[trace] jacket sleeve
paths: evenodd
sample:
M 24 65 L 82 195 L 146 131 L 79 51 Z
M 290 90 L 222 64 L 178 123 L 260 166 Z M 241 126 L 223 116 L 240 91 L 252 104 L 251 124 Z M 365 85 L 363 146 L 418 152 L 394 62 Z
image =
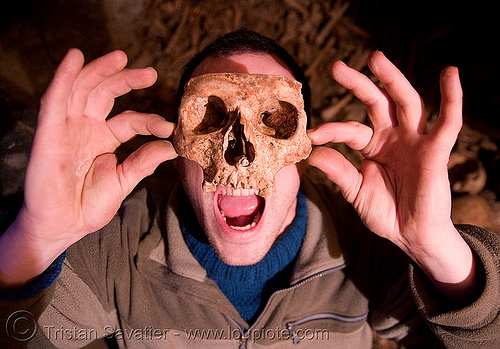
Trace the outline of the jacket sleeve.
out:
M 147 230 L 150 215 L 145 204 L 146 196 L 145 190 L 131 194 L 110 223 L 99 231 L 90 234 L 69 248 L 66 255 L 62 255 L 41 276 L 25 289 L 5 292 L 0 292 L 0 348 L 51 348 L 56 347 L 79 348 L 90 344 L 100 348 L 112 346 L 114 329 L 120 328 L 113 297 L 115 283 L 125 284 L 129 281 L 124 275 L 127 271 L 135 253 L 139 236 L 131 236 L 132 232 L 137 235 Z
M 76 348 L 91 344 L 100 347 L 107 347 L 110 339 L 111 331 L 106 332 L 106 329 L 117 328 L 117 322 L 115 314 L 107 308 L 98 289 L 94 288 L 89 282 L 82 279 L 74 269 L 69 259 L 75 254 L 73 250 L 78 249 L 80 245 L 89 246 L 84 239 L 73 246 L 68 251 L 68 259 L 65 252 L 53 262 L 49 268 L 30 284 L 20 289 L 10 290 L 0 290 L 0 348 L 53 348 L 57 347 Z M 108 232 L 119 227 L 119 216 L 115 218 L 103 232 Z M 98 273 L 94 273 L 95 281 L 102 279 Z M 100 268 L 91 268 L 96 272 Z M 93 234 L 101 234 L 100 231 Z M 95 235 L 93 239 L 99 236 Z
M 474 226 L 461 225 L 456 227 L 476 255 L 483 269 L 482 290 L 476 300 L 469 305 L 459 309 L 452 309 L 433 287 L 420 269 L 412 265 L 410 267 L 410 285 L 417 307 L 422 314 L 432 330 L 447 348 L 500 348 L 500 262 L 499 258 L 500 246 L 500 239 L 496 234 Z
M 64 260 L 66 255 L 66 250 L 39 276 L 32 282 L 24 287 L 17 289 L 13 290 L 9 289 L 0 289 L 0 300 L 8 301 L 23 300 L 28 299 L 37 295 L 44 289 L 52 285 L 55 280 L 59 275 L 61 271 Z
M 38 333 L 38 326 L 36 322 L 38 317 L 45 308 L 52 297 L 53 291 L 53 283 L 61 271 L 66 252 L 64 252 L 42 274 L 31 283 L 19 289 L 0 289 L 0 346 L 8 348 L 22 348 L 30 346 L 30 341 L 36 337 Z M 0 229 L 2 233 L 12 224 L 16 217 L 17 212 L 8 212 L 2 214 L 0 218 Z M 48 343 L 46 343 L 40 347 L 49 347 Z
M 0 299 L 0 346 L 7 348 L 54 348 L 58 347 L 77 348 L 90 344 L 103 348 L 108 346 L 108 341 L 112 340 L 110 331 L 106 332 L 107 328 L 117 328 L 117 322 L 115 314 L 106 310 L 99 298 L 78 276 L 66 259 L 62 266 L 60 274 L 52 285 L 42 288 L 34 295 L 28 298 L 9 299 L 5 298 Z

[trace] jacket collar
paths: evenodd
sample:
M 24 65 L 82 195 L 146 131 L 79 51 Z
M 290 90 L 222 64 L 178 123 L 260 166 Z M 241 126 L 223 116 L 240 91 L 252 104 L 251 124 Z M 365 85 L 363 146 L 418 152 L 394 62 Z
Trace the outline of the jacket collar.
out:
M 308 219 L 306 234 L 295 265 L 290 282 L 292 285 L 308 277 L 329 269 L 338 267 L 345 264 L 345 260 L 339 243 L 335 224 L 332 215 L 335 207 L 327 207 L 327 202 L 325 202 L 321 196 L 324 192 L 317 189 L 312 180 L 304 175 L 301 185 L 301 189 L 306 196 Z

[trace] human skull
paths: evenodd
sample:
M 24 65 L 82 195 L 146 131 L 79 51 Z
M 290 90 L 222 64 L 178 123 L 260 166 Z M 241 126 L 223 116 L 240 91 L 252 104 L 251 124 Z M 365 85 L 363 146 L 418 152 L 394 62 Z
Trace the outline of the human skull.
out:
M 186 84 L 179 111 L 178 125 L 174 133 L 173 143 L 178 154 L 196 162 L 202 167 L 204 175 L 203 187 L 204 191 L 215 191 L 217 185 L 234 188 L 256 189 L 259 196 L 268 197 L 273 192 L 275 175 L 284 166 L 296 163 L 308 157 L 311 151 L 311 143 L 306 134 L 307 117 L 304 108 L 300 82 L 289 78 L 271 75 L 219 73 L 202 75 L 193 78 Z

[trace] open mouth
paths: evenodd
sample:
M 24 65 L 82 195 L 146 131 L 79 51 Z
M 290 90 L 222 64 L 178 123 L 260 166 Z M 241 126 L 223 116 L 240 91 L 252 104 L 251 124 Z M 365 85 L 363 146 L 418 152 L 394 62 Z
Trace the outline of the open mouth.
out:
M 257 225 L 263 213 L 265 205 L 265 199 L 255 194 L 259 191 L 251 189 L 242 189 L 222 188 L 219 192 L 217 199 L 217 204 L 222 217 L 229 227 L 235 230 L 245 231 L 251 229 Z

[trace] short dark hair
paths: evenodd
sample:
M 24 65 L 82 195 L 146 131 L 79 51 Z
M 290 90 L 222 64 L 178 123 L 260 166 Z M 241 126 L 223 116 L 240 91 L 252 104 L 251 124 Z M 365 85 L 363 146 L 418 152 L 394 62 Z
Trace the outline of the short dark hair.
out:
M 236 54 L 251 53 L 262 53 L 276 56 L 285 64 L 292 73 L 296 80 L 302 84 L 302 93 L 304 100 L 304 108 L 307 114 L 310 115 L 311 101 L 310 103 L 311 94 L 309 85 L 305 77 L 303 70 L 288 52 L 274 40 L 258 33 L 247 29 L 240 29 L 223 35 L 207 46 L 190 60 L 185 66 L 180 81 L 177 92 L 176 106 L 178 110 L 184 89 L 184 85 L 188 82 L 191 77 L 194 70 L 207 58 L 225 57 Z

